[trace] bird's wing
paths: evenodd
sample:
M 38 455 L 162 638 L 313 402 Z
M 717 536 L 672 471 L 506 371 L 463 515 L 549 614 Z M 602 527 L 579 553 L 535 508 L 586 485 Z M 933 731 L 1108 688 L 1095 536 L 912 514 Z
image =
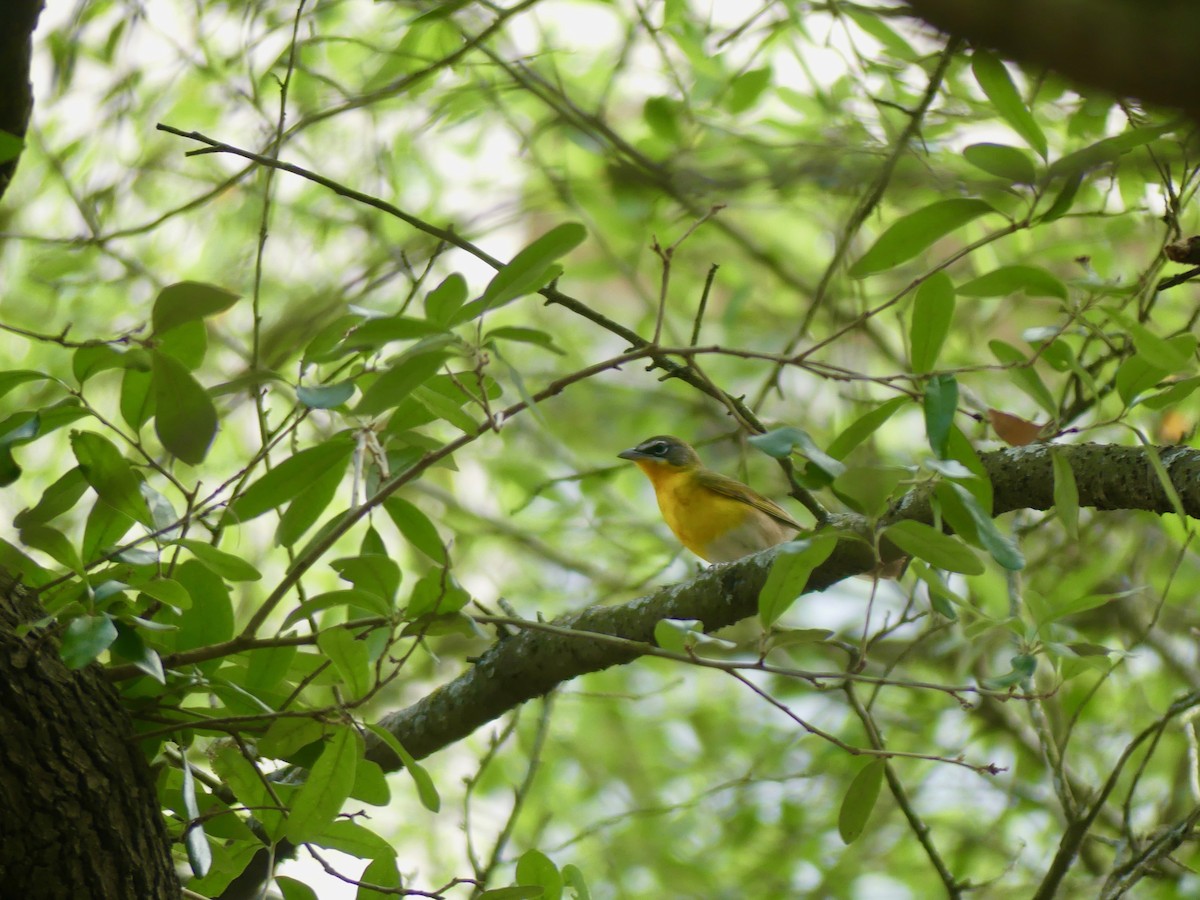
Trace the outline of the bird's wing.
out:
M 700 485 L 717 493 L 750 505 L 784 525 L 800 531 L 804 529 L 781 507 L 735 479 L 707 470 L 703 470 L 696 474 Z

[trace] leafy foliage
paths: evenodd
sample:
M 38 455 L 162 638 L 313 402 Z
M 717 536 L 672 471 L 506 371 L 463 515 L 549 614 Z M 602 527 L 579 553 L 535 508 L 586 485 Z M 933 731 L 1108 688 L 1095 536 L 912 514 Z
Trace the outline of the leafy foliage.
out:
M 304 845 L 275 882 L 285 896 L 385 896 L 404 889 L 465 897 L 914 895 L 992 883 L 1003 896 L 1195 893 L 1195 737 L 1193 524 L 1153 444 L 1190 442 L 1195 428 L 1196 318 L 1185 281 L 1160 290 L 1164 245 L 1195 228 L 1196 164 L 1189 126 L 912 30 L 887 7 L 761 3 L 712 15 L 705 4 L 518 3 L 214 5 L 156 4 L 136 18 L 109 1 L 48 25 L 43 64 L 52 75 L 6 203 L 0 385 L 0 483 L 6 485 L 0 564 L 40 590 L 48 618 L 30 627 L 58 639 L 69 666 L 107 665 L 155 762 L 167 824 L 195 894 L 216 897 L 266 844 Z M 872 556 L 901 550 L 912 559 L 900 580 L 843 580 L 818 597 L 801 592 L 837 545 L 835 527 L 783 547 L 759 597 L 760 618 L 714 640 L 699 622 L 662 612 L 656 657 L 588 676 L 421 761 L 388 729 L 389 713 L 437 701 L 492 643 L 556 627 L 548 620 L 590 604 L 618 604 L 694 574 L 661 527 L 645 484 L 615 452 L 659 432 L 696 441 L 709 464 L 779 496 L 789 487 L 812 508 L 860 514 Z M 996 517 L 981 451 L 1035 439 L 1142 444 L 1177 516 L 1081 507 L 1090 474 L 1053 455 L 1053 510 Z M 902 495 L 930 497 L 932 521 L 883 522 Z M 1096 838 L 1058 869 L 1065 834 Z

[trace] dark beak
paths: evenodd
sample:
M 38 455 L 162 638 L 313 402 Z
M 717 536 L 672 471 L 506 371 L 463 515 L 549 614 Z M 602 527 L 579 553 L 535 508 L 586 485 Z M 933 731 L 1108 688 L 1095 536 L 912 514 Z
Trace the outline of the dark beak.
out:
M 617 454 L 618 458 L 629 460 L 636 460 L 646 456 L 635 447 L 627 449 Z

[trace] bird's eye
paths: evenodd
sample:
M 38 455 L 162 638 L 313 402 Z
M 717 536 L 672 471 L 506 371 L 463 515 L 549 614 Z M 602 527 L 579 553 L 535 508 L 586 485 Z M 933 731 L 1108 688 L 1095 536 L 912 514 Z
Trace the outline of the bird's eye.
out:
M 660 441 L 652 444 L 647 448 L 647 452 L 656 456 L 665 456 L 668 451 L 668 443 Z

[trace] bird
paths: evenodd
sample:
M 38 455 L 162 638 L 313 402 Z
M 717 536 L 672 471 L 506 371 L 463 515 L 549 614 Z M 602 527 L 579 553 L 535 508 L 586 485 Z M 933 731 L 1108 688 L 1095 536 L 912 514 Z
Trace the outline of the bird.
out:
M 652 482 L 664 521 L 688 550 L 710 563 L 730 562 L 792 539 L 803 529 L 784 509 L 737 480 L 705 468 L 695 450 L 680 438 L 668 435 L 657 435 L 617 454 L 619 458 L 633 461 Z

